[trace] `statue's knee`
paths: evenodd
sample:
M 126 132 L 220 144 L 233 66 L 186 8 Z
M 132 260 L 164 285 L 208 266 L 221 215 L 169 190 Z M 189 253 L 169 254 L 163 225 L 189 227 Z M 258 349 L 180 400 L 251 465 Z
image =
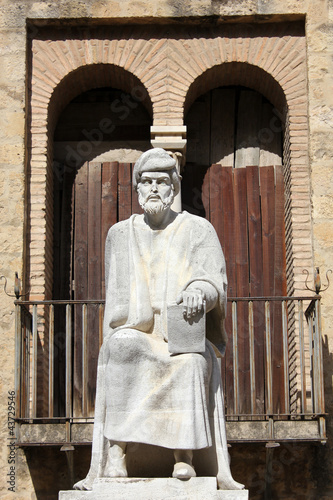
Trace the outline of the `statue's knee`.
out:
M 123 363 L 130 360 L 140 352 L 140 350 L 147 351 L 147 345 L 144 338 L 140 332 L 134 330 L 128 329 L 124 329 L 117 332 L 109 339 L 108 346 L 108 357 L 109 361 L 116 363 Z
M 204 356 L 200 353 L 188 353 L 187 355 L 189 358 L 192 365 L 197 368 L 201 368 L 203 369 L 207 367 L 207 360 L 205 356 Z

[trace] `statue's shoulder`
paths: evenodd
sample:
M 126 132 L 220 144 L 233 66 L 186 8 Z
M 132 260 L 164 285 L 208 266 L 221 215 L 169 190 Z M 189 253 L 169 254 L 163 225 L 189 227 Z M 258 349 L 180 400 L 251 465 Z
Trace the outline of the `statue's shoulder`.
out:
M 127 236 L 128 234 L 129 229 L 131 221 L 136 217 L 141 217 L 139 216 L 135 214 L 136 215 L 133 215 L 129 218 L 125 220 L 118 222 L 112 226 L 110 228 L 108 232 L 107 238 L 110 239 L 120 237 L 123 235 Z
M 122 231 L 123 230 L 129 226 L 129 223 L 130 219 L 125 219 L 127 220 L 120 221 L 113 225 L 109 230 L 109 231 L 114 232 Z
M 205 229 L 211 231 L 211 230 L 215 231 L 211 223 L 206 219 L 200 216 L 198 216 L 184 211 L 182 212 L 183 218 L 185 223 L 198 228 L 205 230 Z

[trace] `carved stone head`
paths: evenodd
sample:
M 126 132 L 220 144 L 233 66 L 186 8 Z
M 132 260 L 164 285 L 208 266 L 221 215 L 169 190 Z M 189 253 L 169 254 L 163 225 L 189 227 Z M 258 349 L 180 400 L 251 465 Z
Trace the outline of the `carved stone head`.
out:
M 138 185 L 140 182 L 141 177 L 144 172 L 162 172 L 167 173 L 170 177 L 171 183 L 173 186 L 173 193 L 175 197 L 180 192 L 180 184 L 181 178 L 178 173 L 176 167 L 176 160 L 169 155 L 163 148 L 154 148 L 147 151 L 141 155 L 139 159 L 135 164 L 133 171 L 133 186 L 136 191 L 138 190 Z

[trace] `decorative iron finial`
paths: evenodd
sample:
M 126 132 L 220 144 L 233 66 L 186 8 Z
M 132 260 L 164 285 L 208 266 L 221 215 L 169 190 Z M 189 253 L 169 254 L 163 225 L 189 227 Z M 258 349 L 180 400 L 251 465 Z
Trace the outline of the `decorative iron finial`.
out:
M 14 295 L 7 292 L 7 278 L 4 276 L 0 276 L 0 280 L 3 279 L 5 280 L 4 288 L 3 289 L 7 296 L 12 297 L 16 297 L 17 300 L 22 297 L 24 297 L 29 294 L 30 290 L 30 286 L 28 291 L 24 294 L 20 293 L 22 292 L 22 287 L 21 280 L 18 275 L 18 272 L 15 272 L 14 287 Z
M 314 292 L 318 295 L 320 292 L 324 292 L 329 288 L 330 284 L 329 278 L 328 277 L 328 273 L 332 273 L 332 270 L 330 269 L 326 272 L 326 276 L 327 284 L 323 287 L 325 288 L 321 288 L 322 286 L 320 272 L 319 267 L 315 267 L 314 280 L 314 285 L 315 289 L 310 288 L 307 283 L 308 281 L 309 275 L 309 271 L 305 269 L 303 270 L 303 274 L 307 274 L 305 285 L 306 289 L 312 292 Z
M 21 295 L 22 290 L 21 281 L 18 276 L 18 274 L 19 273 L 15 272 L 14 293 L 15 295 L 18 300 Z
M 321 279 L 320 274 L 319 267 L 316 267 L 315 270 L 314 277 L 314 281 L 316 295 L 317 293 L 318 295 L 321 289 Z

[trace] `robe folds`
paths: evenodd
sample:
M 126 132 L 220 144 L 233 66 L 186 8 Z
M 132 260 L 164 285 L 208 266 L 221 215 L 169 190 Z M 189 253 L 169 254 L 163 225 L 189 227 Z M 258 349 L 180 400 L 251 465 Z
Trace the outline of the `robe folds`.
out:
M 224 327 L 227 291 L 225 263 L 221 247 L 214 229 L 208 221 L 184 212 L 179 214 L 164 228 L 152 229 L 141 215 L 135 215 L 113 226 L 109 231 L 106 242 L 105 265 L 106 300 L 105 304 L 103 342 L 99 355 L 91 468 L 83 485 L 88 488 L 96 477 L 103 477 L 107 453 L 107 440 L 143 443 L 174 449 L 201 449 L 211 447 L 215 448 L 217 467 L 217 479 L 220 489 L 242 489 L 242 485 L 234 481 L 230 473 L 225 427 L 223 398 L 220 369 L 212 343 L 223 353 L 225 348 L 226 338 Z M 204 353 L 169 354 L 167 341 L 167 305 L 175 303 L 180 293 L 188 288 L 200 288 L 200 284 L 212 288 L 217 298 L 214 308 L 206 316 L 206 349 Z

